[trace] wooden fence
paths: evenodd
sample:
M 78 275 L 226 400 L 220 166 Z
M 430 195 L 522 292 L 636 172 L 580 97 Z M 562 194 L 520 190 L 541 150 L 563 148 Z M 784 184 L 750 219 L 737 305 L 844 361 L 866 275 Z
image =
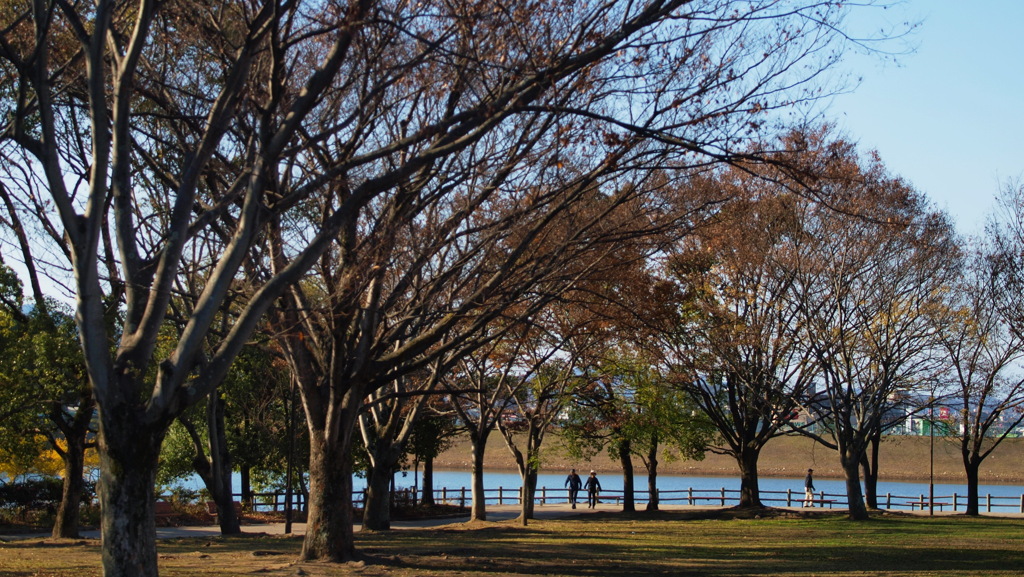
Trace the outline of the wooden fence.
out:
M 719 507 L 738 505 L 740 490 L 723 488 L 717 489 L 687 489 L 671 491 L 658 491 L 657 498 L 659 504 Z M 986 494 L 979 497 L 979 510 L 983 512 L 1024 513 L 1024 496 L 1001 496 Z M 928 509 L 931 504 L 927 495 L 899 495 L 888 493 L 878 496 L 878 506 L 883 509 L 901 510 Z M 761 502 L 767 506 L 800 507 L 804 500 L 804 491 L 760 491 Z M 521 487 L 500 487 L 484 490 L 486 505 L 517 505 L 521 503 Z M 468 506 L 472 500 L 471 490 L 465 487 L 435 489 L 434 502 L 463 506 Z M 284 511 L 284 493 L 255 493 L 253 509 L 257 511 Z M 567 503 L 567 489 L 539 487 L 535 495 L 535 505 Z M 934 497 L 934 508 L 941 511 L 961 511 L 966 509 L 967 495 L 954 494 Z M 819 491 L 814 494 L 814 506 L 843 509 L 847 507 L 846 495 Z M 400 489 L 393 494 L 393 503 L 400 505 L 415 504 L 416 496 L 411 489 Z M 623 491 L 605 490 L 600 493 L 600 502 L 621 505 L 624 495 Z M 637 505 L 645 505 L 649 499 L 649 491 L 636 489 L 633 496 Z M 364 492 L 358 491 L 353 494 L 353 505 L 360 509 L 364 500 Z M 302 509 L 304 505 L 302 494 L 293 494 L 293 509 Z M 585 492 L 581 491 L 580 498 L 586 500 Z

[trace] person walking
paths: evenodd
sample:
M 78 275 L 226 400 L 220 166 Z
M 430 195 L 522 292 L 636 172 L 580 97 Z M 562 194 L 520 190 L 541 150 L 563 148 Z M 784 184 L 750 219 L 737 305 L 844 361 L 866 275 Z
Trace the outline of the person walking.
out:
M 575 509 L 578 501 L 578 493 L 583 484 L 581 478 L 573 467 L 565 482 L 565 486 L 569 488 L 569 501 L 572 509 Z
M 601 486 L 595 471 L 591 470 L 590 474 L 585 484 L 588 495 L 588 508 L 595 508 L 598 500 L 598 495 L 601 489 Z
M 809 468 L 804 482 L 805 490 L 805 498 L 803 504 L 804 507 L 813 507 L 814 491 L 815 489 L 813 481 L 813 469 Z

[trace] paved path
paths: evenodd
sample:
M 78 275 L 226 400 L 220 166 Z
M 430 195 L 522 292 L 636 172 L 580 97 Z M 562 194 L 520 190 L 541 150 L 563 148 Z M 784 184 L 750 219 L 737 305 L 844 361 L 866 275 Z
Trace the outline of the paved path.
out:
M 605 513 L 621 511 L 620 506 L 612 504 L 599 505 L 596 509 L 590 510 L 584 507 L 573 510 L 568 504 L 554 504 L 535 507 L 535 519 L 550 519 L 601 512 Z M 221 535 L 217 525 L 201 526 L 157 527 L 157 539 L 192 537 L 213 537 Z M 467 522 L 470 516 L 466 516 L 402 521 L 392 521 L 392 529 L 405 529 L 434 527 Z M 490 505 L 487 510 L 487 520 L 496 522 L 516 519 L 519 515 L 519 505 Z M 262 534 L 279 535 L 284 534 L 285 523 L 269 523 L 265 524 L 243 524 L 241 528 L 244 534 Z M 0 535 L 0 540 L 41 539 L 49 538 L 49 533 L 32 533 L 28 534 Z M 92 539 L 100 539 L 99 530 L 86 530 L 81 533 L 81 538 Z M 305 523 L 293 523 L 292 535 L 305 535 Z M 355 524 L 355 529 L 360 531 L 361 525 Z
M 212 537 L 220 535 L 219 527 L 215 525 L 201 526 L 157 527 L 157 539 L 191 537 Z M 432 527 L 465 522 L 469 520 L 468 516 L 402 521 L 392 521 L 392 529 L 402 529 Z M 550 519 L 579 513 L 587 514 L 586 508 L 573 510 L 567 505 L 550 505 L 545 507 L 538 506 L 535 510 L 535 517 L 541 519 Z M 241 528 L 244 534 L 264 534 L 279 535 L 284 534 L 285 523 L 267 523 L 265 524 L 243 524 Z M 517 518 L 519 514 L 518 505 L 488 506 L 488 521 L 506 521 Z M 22 534 L 0 535 L 0 540 L 43 539 L 51 537 L 49 533 L 26 533 Z M 99 529 L 82 531 L 81 537 L 87 539 L 100 539 Z M 305 523 L 293 523 L 292 534 L 301 535 L 305 534 Z M 618 511 L 618 506 L 608 505 L 603 509 L 596 509 L 588 512 L 602 512 Z M 361 526 L 357 524 L 354 529 L 360 530 Z
M 568 504 L 536 506 L 534 517 L 538 519 L 553 519 L 576 515 L 583 515 L 601 512 L 616 512 L 620 510 L 619 506 L 611 504 L 591 510 L 585 508 L 571 509 Z M 158 538 L 214 536 L 221 534 L 217 526 L 205 526 L 201 527 L 157 527 Z M 468 522 L 470 516 L 466 516 L 398 521 L 393 521 L 391 525 L 393 529 L 408 529 L 434 527 Z M 519 507 L 515 505 L 494 505 L 487 508 L 487 520 L 492 522 L 509 521 L 519 517 Z M 284 523 L 273 523 L 271 524 L 246 524 L 242 526 L 242 533 L 284 535 Z M 292 535 L 305 535 L 305 523 L 293 523 Z M 360 530 L 362 525 L 356 524 L 355 530 Z M 83 533 L 83 537 L 94 536 Z M 98 532 L 93 532 L 98 539 Z

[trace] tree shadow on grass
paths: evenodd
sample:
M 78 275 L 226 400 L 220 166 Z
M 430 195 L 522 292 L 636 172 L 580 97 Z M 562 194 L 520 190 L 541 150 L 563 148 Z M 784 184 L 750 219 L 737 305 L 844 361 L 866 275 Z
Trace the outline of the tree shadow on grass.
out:
M 411 571 L 457 571 L 469 575 L 503 574 L 536 575 L 552 574 L 648 577 L 655 575 L 687 575 L 696 576 L 866 574 L 886 576 L 905 575 L 1006 575 L 1024 567 L 1024 548 L 1019 547 L 1020 539 L 983 542 L 968 536 L 961 540 L 951 537 L 978 526 L 956 518 L 928 519 L 887 515 L 864 522 L 847 521 L 843 512 L 830 513 L 777 510 L 725 510 L 709 511 L 674 511 L 630 514 L 600 513 L 553 521 L 536 521 L 526 528 L 508 522 L 468 524 L 371 537 L 362 544 L 369 553 L 390 559 L 398 567 Z M 1021 534 L 1021 522 L 1001 520 L 1000 529 L 1010 534 Z

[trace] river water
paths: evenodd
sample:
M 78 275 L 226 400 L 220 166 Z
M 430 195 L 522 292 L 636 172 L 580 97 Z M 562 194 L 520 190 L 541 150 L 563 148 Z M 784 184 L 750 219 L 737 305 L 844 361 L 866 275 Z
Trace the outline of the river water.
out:
M 679 502 L 691 495 L 707 497 L 699 504 L 721 504 L 710 498 L 719 496 L 724 488 L 727 498 L 727 506 L 736 504 L 740 483 L 739 477 L 707 477 L 658 475 L 657 484 L 662 503 Z M 893 496 L 889 502 L 891 508 L 908 509 L 907 501 L 929 496 L 929 483 L 879 481 L 877 489 L 881 506 L 885 506 L 886 494 Z M 796 501 L 803 498 L 803 478 L 762 477 L 758 480 L 762 498 L 769 505 L 786 505 L 787 490 Z M 993 511 L 1019 511 L 1024 500 L 1024 486 L 984 484 L 979 487 L 982 510 L 986 508 L 986 495 L 993 497 Z M 522 483 L 516 472 L 498 471 L 485 471 L 484 482 L 488 495 L 487 503 L 497 502 L 499 487 L 505 499 L 512 498 Z M 434 486 L 436 490 L 447 488 L 451 494 L 464 487 L 468 496 L 471 485 L 471 474 L 466 471 L 434 471 Z M 567 473 L 543 473 L 538 476 L 538 496 L 542 495 L 542 488 L 546 488 L 546 494 L 550 502 L 566 502 L 565 482 Z M 952 496 L 956 494 L 959 507 L 963 508 L 967 489 L 965 484 L 935 483 L 934 488 L 935 502 L 951 503 Z M 837 500 L 837 506 L 845 506 L 846 486 L 842 479 L 814 479 L 816 493 L 823 493 Z M 621 494 L 623 483 L 621 472 L 616 471 L 597 473 L 605 495 Z M 407 488 L 421 485 L 421 480 L 412 472 L 404 472 L 396 476 L 396 487 Z M 637 493 L 637 502 L 647 502 L 647 477 L 643 473 L 634 476 L 634 488 Z M 356 479 L 357 489 L 364 486 L 363 479 Z M 581 477 L 586 477 L 589 471 L 580 470 Z
M 658 475 L 657 483 L 662 503 L 722 505 L 720 498 L 725 493 L 725 505 L 736 505 L 740 486 L 740 477 L 717 477 Z M 988 510 L 989 503 L 993 512 L 1024 512 L 1024 485 L 982 484 L 979 490 L 982 511 Z M 798 505 L 803 496 L 803 478 L 761 477 L 759 481 L 762 500 L 769 506 Z M 911 509 L 910 501 L 929 496 L 929 483 L 880 481 L 877 488 L 880 506 L 896 509 Z M 518 473 L 506 471 L 484 471 L 484 481 L 488 504 L 515 502 L 521 482 Z M 434 471 L 434 486 L 438 499 L 444 494 L 448 501 L 458 502 L 464 495 L 467 502 L 470 498 L 471 474 L 467 471 Z M 567 472 L 543 473 L 538 476 L 537 497 L 552 503 L 563 503 L 568 499 L 564 486 Z M 966 501 L 967 484 L 935 483 L 934 488 L 935 501 L 948 510 L 955 494 L 958 508 L 962 510 Z M 836 479 L 815 479 L 816 493 L 834 501 L 836 507 L 845 508 L 846 482 Z M 623 479 L 620 471 L 597 471 L 606 501 L 622 495 Z M 395 480 L 396 489 L 420 488 L 422 477 L 411 471 L 397 473 Z M 638 472 L 633 479 L 637 503 L 647 503 L 647 476 Z M 182 482 L 184 486 L 200 490 L 203 484 L 195 477 Z M 359 491 L 365 488 L 365 479 L 354 477 L 354 490 Z M 238 474 L 233 477 L 234 492 L 241 491 Z M 580 470 L 581 477 L 586 477 L 589 471 Z M 699 497 L 696 501 L 687 501 L 690 496 Z

